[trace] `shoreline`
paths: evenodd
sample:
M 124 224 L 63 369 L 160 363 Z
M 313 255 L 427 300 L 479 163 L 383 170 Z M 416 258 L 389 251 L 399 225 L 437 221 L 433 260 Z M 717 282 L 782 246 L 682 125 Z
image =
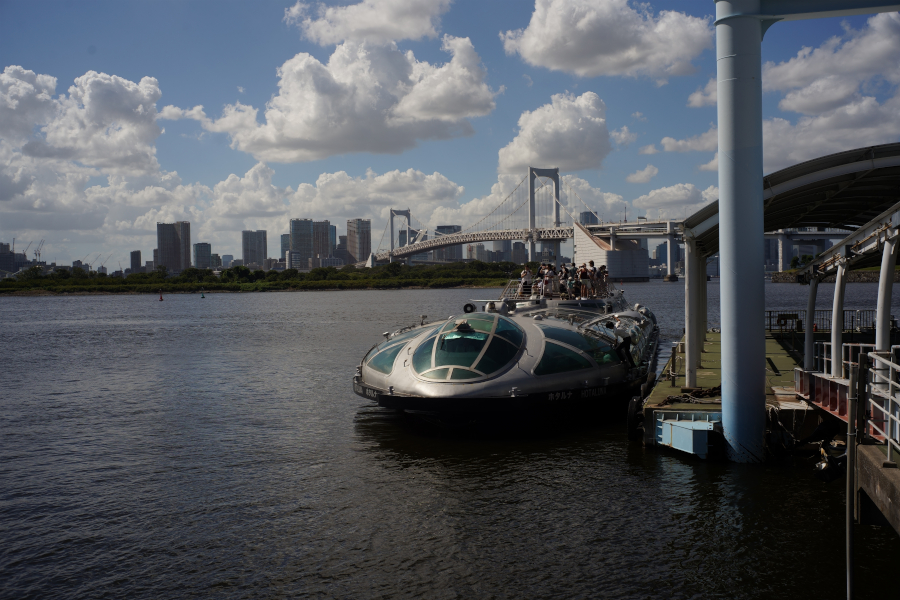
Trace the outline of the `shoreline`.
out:
M 490 289 L 504 286 L 493 285 L 466 285 L 442 287 L 416 286 L 389 287 L 349 288 L 328 288 L 256 290 L 202 290 L 203 294 L 241 294 L 252 293 L 339 292 L 382 291 L 424 290 L 443 289 Z M 151 296 L 160 294 L 159 290 L 146 292 L 140 291 L 56 291 L 41 289 L 32 289 L 4 292 L 0 291 L 0 298 L 7 297 L 29 297 L 90 296 L 146 295 Z M 202 293 L 198 291 L 162 291 L 163 296 L 170 295 L 196 295 Z

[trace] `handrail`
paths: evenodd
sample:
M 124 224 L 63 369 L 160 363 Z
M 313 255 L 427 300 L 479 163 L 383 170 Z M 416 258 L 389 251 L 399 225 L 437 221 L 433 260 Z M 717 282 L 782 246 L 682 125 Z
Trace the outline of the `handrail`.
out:
M 872 366 L 868 369 L 869 377 L 867 388 L 869 416 L 868 427 L 875 432 L 874 437 L 883 439 L 887 446 L 887 461 L 894 461 L 894 451 L 900 452 L 900 366 L 885 357 L 890 352 L 869 352 L 868 356 Z

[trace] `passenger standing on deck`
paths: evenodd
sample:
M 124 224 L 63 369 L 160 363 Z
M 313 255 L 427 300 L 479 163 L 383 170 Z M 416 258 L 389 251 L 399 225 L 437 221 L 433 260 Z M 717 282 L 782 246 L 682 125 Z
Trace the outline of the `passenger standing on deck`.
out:
M 526 265 L 520 275 L 521 279 L 521 294 L 525 296 L 530 296 L 531 292 L 532 273 L 531 272 Z
M 591 287 L 590 274 L 587 268 L 586 264 L 583 263 L 579 269 L 579 277 L 581 285 L 581 298 L 586 299 L 590 297 L 591 293 Z
M 590 278 L 592 284 L 593 296 L 596 297 L 598 291 L 597 270 L 594 265 L 594 261 L 590 259 L 589 263 L 588 270 Z
M 632 368 L 636 367 L 631 351 L 631 333 L 622 321 L 616 316 L 614 316 L 616 323 L 608 321 L 605 326 L 612 330 L 617 339 L 615 350 L 622 362 L 627 362 Z M 621 337 L 621 342 L 618 341 Z
M 598 275 L 597 279 L 598 287 L 598 297 L 606 297 L 608 294 L 608 274 L 607 270 L 606 265 L 601 265 L 598 270 Z

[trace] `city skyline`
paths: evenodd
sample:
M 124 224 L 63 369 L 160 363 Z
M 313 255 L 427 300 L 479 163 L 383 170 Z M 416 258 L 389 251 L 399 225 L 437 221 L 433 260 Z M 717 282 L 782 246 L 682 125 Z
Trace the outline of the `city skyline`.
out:
M 565 180 L 603 220 L 660 215 L 680 218 L 717 197 L 716 113 L 713 2 L 537 0 L 533 3 L 496 2 L 491 10 L 473 0 L 369 0 L 319 8 L 289 1 L 237 4 L 211 18 L 203 3 L 101 1 L 44 8 L 31 2 L 0 5 L 0 99 L 0 239 L 17 247 L 45 240 L 44 261 L 66 263 L 99 253 L 125 263 L 135 248 L 150 259 L 158 222 L 192 222 L 191 235 L 224 254 L 241 255 L 241 230 L 282 234 L 297 215 L 337 224 L 336 239 L 347 219 L 366 218 L 379 239 L 390 208 L 407 209 L 433 234 L 436 225 L 471 225 L 494 207 L 533 166 L 560 168 Z M 763 48 L 763 123 L 766 173 L 831 152 L 900 139 L 900 16 L 896 14 L 820 19 L 769 28 Z

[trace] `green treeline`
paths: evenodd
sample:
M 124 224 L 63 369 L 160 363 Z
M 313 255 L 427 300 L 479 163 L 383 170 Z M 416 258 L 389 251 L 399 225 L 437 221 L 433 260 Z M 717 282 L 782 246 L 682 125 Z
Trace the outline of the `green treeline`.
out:
M 218 291 L 333 290 L 423 288 L 444 288 L 466 286 L 491 287 L 505 285 L 510 278 L 517 278 L 522 266 L 510 262 L 492 263 L 475 262 L 412 266 L 399 263 L 393 263 L 369 269 L 358 269 L 353 266 L 316 268 L 305 274 L 293 269 L 282 271 L 252 271 L 246 267 L 240 266 L 223 270 L 220 277 L 216 277 L 211 270 L 188 269 L 177 276 L 169 277 L 164 266 L 151 273 L 131 274 L 124 278 L 86 272 L 79 268 L 44 274 L 40 267 L 33 267 L 14 278 L 0 281 L 0 294 L 19 292 L 45 291 L 52 293 L 137 293 Z

